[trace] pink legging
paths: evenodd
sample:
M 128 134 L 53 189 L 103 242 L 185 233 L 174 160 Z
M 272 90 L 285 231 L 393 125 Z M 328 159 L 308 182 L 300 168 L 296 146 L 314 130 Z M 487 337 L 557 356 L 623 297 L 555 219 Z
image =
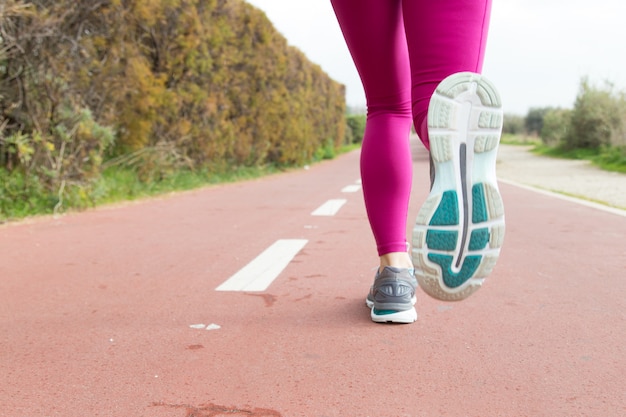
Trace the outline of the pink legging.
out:
M 361 175 L 368 218 L 377 244 L 378 254 L 406 251 L 406 227 L 408 207 L 412 183 L 412 160 L 409 139 L 411 123 L 415 126 L 424 145 L 429 148 L 426 125 L 429 100 L 439 82 L 451 74 L 462 71 L 481 72 L 492 0 L 331 0 L 338 21 L 362 82 L 367 100 L 367 121 L 361 154 Z

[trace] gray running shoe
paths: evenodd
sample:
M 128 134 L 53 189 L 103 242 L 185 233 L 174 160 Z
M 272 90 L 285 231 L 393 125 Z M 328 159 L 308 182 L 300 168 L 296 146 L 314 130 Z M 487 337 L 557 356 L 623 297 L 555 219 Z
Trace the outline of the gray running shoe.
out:
M 413 269 L 389 267 L 385 267 L 382 272 L 377 272 L 374 282 L 366 299 L 366 304 L 371 310 L 371 318 L 374 322 L 413 323 L 417 318 L 417 314 L 415 309 L 417 281 L 415 277 Z

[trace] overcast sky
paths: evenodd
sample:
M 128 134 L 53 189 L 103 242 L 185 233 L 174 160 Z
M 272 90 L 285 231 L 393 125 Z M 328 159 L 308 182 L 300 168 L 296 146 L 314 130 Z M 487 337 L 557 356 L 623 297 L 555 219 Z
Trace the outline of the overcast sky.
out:
M 594 84 L 602 85 L 605 80 L 612 82 L 620 90 L 626 89 L 626 3 L 620 0 L 494 0 L 489 37 L 483 73 L 495 83 L 501 92 L 505 112 L 525 115 L 530 107 L 573 107 L 581 78 L 587 75 Z M 265 12 L 274 25 L 287 39 L 289 43 L 304 52 L 310 60 L 318 64 L 334 79 L 346 85 L 348 105 L 364 107 L 365 101 L 360 82 L 342 37 L 329 0 L 246 0 Z

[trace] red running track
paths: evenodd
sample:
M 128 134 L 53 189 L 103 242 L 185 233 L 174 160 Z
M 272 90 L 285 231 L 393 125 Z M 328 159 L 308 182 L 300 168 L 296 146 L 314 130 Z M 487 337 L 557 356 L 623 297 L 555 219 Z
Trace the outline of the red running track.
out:
M 197 417 L 220 416 L 391 417 L 626 416 L 626 279 L 626 218 L 502 183 L 501 187 L 507 211 L 507 234 L 501 259 L 483 289 L 462 303 L 446 304 L 418 294 L 418 321 L 411 325 L 372 324 L 364 301 L 377 263 L 360 193 L 340 191 L 358 180 L 358 151 L 312 167 L 252 181 L 214 187 L 126 205 L 2 226 L 0 235 L 0 416 L 114 416 Z M 283 239 L 305 239 L 307 243 L 264 292 L 214 290 L 276 241 Z M 424 153 L 415 153 L 415 190 L 410 213 L 414 217 L 427 193 L 428 162 Z M 331 198 L 347 200 L 335 216 L 311 216 L 311 212 Z

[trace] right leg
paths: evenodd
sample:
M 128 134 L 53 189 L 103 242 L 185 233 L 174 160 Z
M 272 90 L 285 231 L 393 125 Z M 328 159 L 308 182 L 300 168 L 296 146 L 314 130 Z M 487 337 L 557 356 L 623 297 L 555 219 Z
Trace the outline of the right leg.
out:
M 362 81 L 367 101 L 367 120 L 361 155 L 361 173 L 365 203 L 369 220 L 377 245 L 382 267 L 388 258 L 395 257 L 400 264 L 390 265 L 400 267 L 411 267 L 406 246 L 406 224 L 412 177 L 412 162 L 409 135 L 412 121 L 411 110 L 411 89 L 410 68 L 402 15 L 402 0 L 331 0 L 347 44 Z
M 415 321 L 417 316 L 414 306 L 417 283 L 406 245 L 406 224 L 412 177 L 412 161 L 409 136 L 412 121 L 410 69 L 404 27 L 402 21 L 402 0 L 331 0 L 341 28 L 363 84 L 367 101 L 367 121 L 361 152 L 361 175 L 368 218 L 375 238 L 380 259 L 380 267 L 366 301 L 371 308 L 372 321 L 407 323 Z

